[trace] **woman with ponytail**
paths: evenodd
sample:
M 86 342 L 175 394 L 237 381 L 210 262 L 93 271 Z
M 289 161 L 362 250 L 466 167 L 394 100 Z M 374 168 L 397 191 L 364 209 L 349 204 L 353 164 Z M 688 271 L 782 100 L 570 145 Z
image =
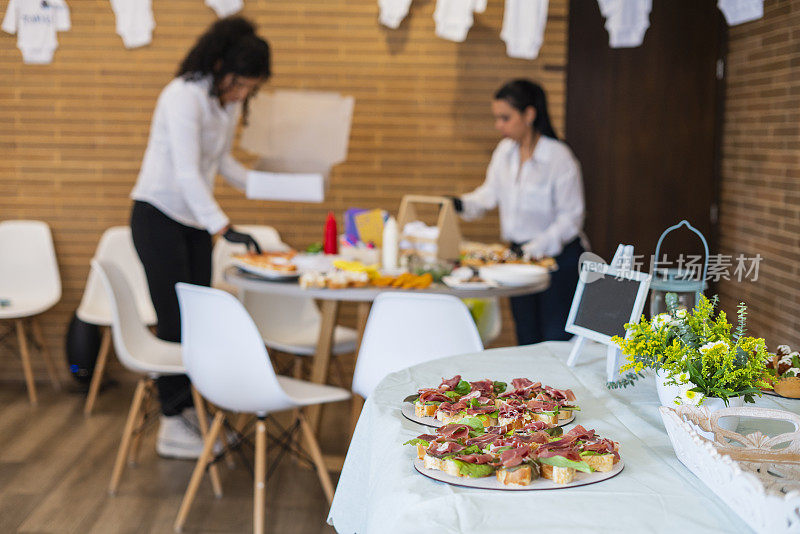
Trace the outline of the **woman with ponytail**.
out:
M 570 337 L 564 328 L 578 279 L 578 258 L 584 250 L 583 240 L 584 200 L 580 166 L 569 147 L 558 139 L 550 121 L 545 94 L 542 88 L 529 80 L 519 79 L 507 83 L 495 93 L 492 108 L 496 129 L 505 137 L 494 150 L 484 183 L 474 191 L 454 200 L 457 209 L 465 219 L 472 220 L 497 207 L 499 211 L 502 236 L 518 254 L 531 258 L 556 257 L 559 271 L 552 273 L 550 288 L 543 293 L 512 298 L 511 303 L 519 345 L 524 345 L 551 340 L 564 340 Z
M 236 188 L 245 190 L 247 171 L 230 153 L 233 137 L 241 116 L 246 114 L 248 100 L 270 76 L 270 49 L 266 41 L 256 35 L 254 24 L 241 17 L 230 17 L 216 21 L 199 39 L 183 60 L 175 78 L 161 91 L 152 120 L 149 139 L 136 185 L 130 195 L 134 202 L 130 222 L 134 244 L 144 268 L 158 321 L 156 334 L 163 340 L 177 342 L 181 340 L 179 310 L 175 286 L 178 281 L 208 286 L 211 281 L 212 236 L 216 235 L 233 242 L 244 243 L 252 250 L 261 252 L 252 236 L 235 231 L 212 195 L 217 172 Z M 157 442 L 157 453 L 165 457 L 196 458 L 201 454 L 203 443 L 196 426 L 196 416 L 193 412 L 189 379 L 185 376 L 160 377 L 157 382 L 162 413 Z

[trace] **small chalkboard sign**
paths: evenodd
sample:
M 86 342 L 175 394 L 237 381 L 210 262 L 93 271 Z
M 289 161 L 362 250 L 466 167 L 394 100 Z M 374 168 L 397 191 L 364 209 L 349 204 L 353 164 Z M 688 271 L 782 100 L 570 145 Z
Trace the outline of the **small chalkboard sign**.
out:
M 565 328 L 566 331 L 580 336 L 568 360 L 568 365 L 574 365 L 585 340 L 590 339 L 609 346 L 607 371 L 611 381 L 618 371 L 618 354 L 616 345 L 610 340 L 614 336 L 626 337 L 624 324 L 640 320 L 649 288 L 650 276 L 644 273 L 625 269 L 621 270 L 603 263 L 593 262 L 582 262 L 581 273 Z

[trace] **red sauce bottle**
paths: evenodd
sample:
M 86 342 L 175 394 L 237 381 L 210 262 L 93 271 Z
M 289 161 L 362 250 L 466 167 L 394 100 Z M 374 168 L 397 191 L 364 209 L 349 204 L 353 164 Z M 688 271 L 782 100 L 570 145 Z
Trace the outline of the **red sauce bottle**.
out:
M 338 254 L 337 225 L 333 211 L 329 211 L 325 224 L 323 242 L 323 250 L 325 254 Z

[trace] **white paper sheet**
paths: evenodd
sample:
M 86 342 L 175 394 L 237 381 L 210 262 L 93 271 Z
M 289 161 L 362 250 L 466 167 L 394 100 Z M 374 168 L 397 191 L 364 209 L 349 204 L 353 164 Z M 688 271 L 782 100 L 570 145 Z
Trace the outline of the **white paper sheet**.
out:
M 247 198 L 252 199 L 297 202 L 310 202 L 319 203 L 324 200 L 324 176 L 320 173 L 279 173 L 255 171 L 248 171 L 246 194 Z

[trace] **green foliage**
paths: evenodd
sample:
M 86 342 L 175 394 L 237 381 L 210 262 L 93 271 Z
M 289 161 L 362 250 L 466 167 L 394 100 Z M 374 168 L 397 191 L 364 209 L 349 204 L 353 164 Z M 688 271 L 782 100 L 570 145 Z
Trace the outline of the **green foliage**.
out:
M 648 321 L 644 317 L 637 323 L 625 324 L 628 334 L 625 340 L 616 335 L 613 340 L 627 357 L 628 363 L 621 368 L 626 373 L 620 380 L 607 384 L 612 389 L 627 387 L 642 376 L 645 369 L 661 370 L 667 377 L 667 384 L 677 385 L 690 384 L 694 386 L 690 391 L 701 394 L 705 397 L 719 397 L 727 404 L 730 397 L 743 396 L 746 402 L 754 402 L 754 397 L 761 394 L 760 389 L 768 386 L 766 379 L 769 373 L 768 368 L 773 355 L 767 352 L 764 340 L 760 338 L 746 337 L 746 306 L 742 302 L 738 307 L 736 332 L 732 334 L 732 327 L 723 311 L 716 311 L 719 298 L 708 299 L 703 296 L 691 313 L 678 307 L 676 294 L 669 293 L 666 297 L 668 312 L 659 315 Z

